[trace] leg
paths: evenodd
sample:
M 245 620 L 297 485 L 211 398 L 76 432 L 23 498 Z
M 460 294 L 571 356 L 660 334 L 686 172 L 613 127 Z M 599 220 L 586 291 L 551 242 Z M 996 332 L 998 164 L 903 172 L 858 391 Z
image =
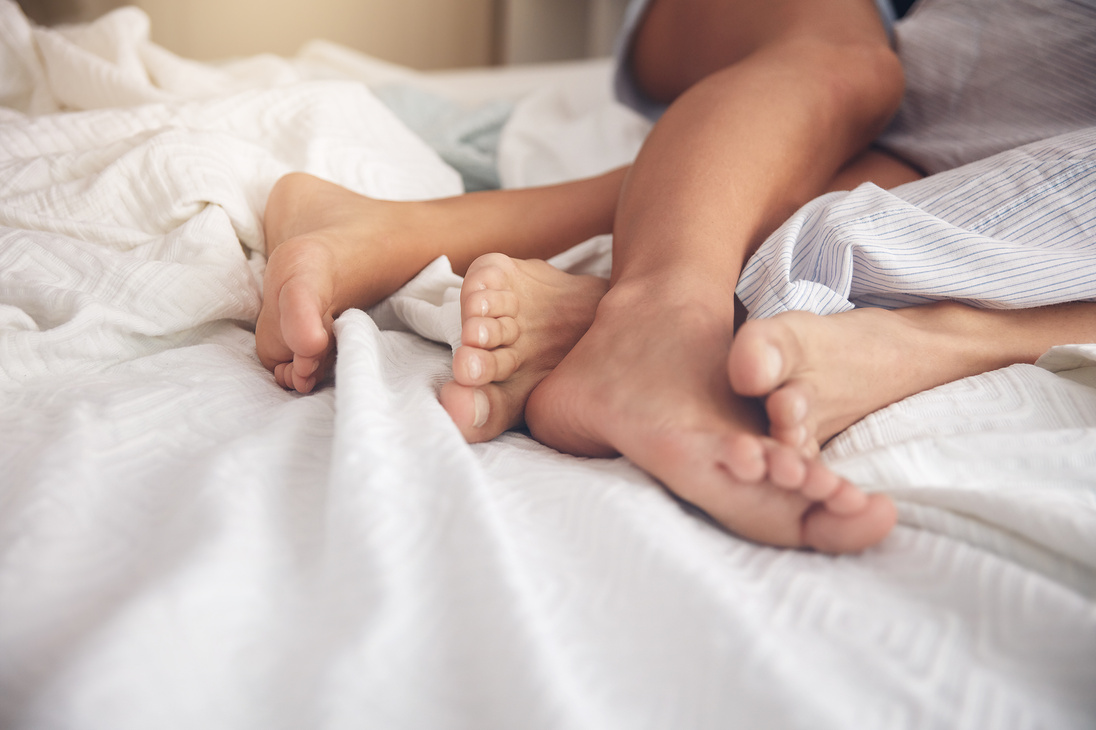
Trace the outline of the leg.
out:
M 893 523 L 893 508 L 884 497 L 867 498 L 797 452 L 762 436 L 766 423 L 754 403 L 733 393 L 726 375 L 726 359 L 733 337 L 733 286 L 744 261 L 764 237 L 801 203 L 823 191 L 839 169 L 869 142 L 897 106 L 901 77 L 871 3 L 853 1 L 825 5 L 793 1 L 769 3 L 661 2 L 652 7 L 633 54 L 640 79 L 649 50 L 662 43 L 657 55 L 671 59 L 716 59 L 705 69 L 686 64 L 647 86 L 653 97 L 687 86 L 652 132 L 625 182 L 615 221 L 613 286 L 601 301 L 589 331 L 530 396 L 525 418 L 535 438 L 566 452 L 589 455 L 623 453 L 679 494 L 743 536 L 778 545 L 810 545 L 828 551 L 857 550 L 880 540 Z M 657 19 L 689 16 L 691 33 L 659 35 Z M 743 28 L 749 41 L 706 35 L 709 29 Z
M 1096 303 L 1076 303 L 1020 310 L 975 309 L 953 301 L 895 310 L 864 308 L 825 317 L 803 312 L 789 312 L 746 323 L 739 332 L 728 362 L 733 389 L 745 395 L 765 396 L 772 435 L 787 444 L 817 450 L 822 443 L 870 413 L 913 394 L 952 381 L 1018 363 L 1032 363 L 1053 345 L 1096 341 Z
M 487 441 L 524 422 L 524 412 L 530 393 L 558 364 L 588 330 L 600 299 L 608 288 L 608 282 L 570 276 L 539 261 L 519 261 L 493 252 L 478 259 L 469 269 L 464 281 L 462 301 L 462 343 L 453 360 L 454 379 L 441 391 L 441 401 L 469 443 Z M 848 162 L 824 188 L 825 192 L 852 189 L 869 180 L 880 187 L 890 187 L 920 178 L 920 173 L 901 161 L 881 151 L 870 148 Z
M 258 357 L 282 386 L 308 392 L 322 379 L 335 356 L 330 326 L 336 317 L 350 307 L 367 308 L 397 290 L 433 259 L 447 254 L 457 272 L 462 274 L 476 257 L 496 250 L 521 258 L 547 258 L 593 236 L 609 232 L 624 170 L 618 170 L 593 179 L 540 189 L 478 193 L 445 200 L 405 203 L 372 200 L 308 175 L 292 174 L 280 179 L 269 196 L 264 224 L 268 255 L 263 304 L 256 327 Z
M 825 317 L 795 310 L 746 323 L 739 331 L 728 361 L 731 384 L 740 393 L 766 398 L 771 435 L 786 444 L 811 449 L 869 413 L 922 390 L 1011 364 L 1032 362 L 1053 345 L 1096 342 L 1096 305 L 1090 303 L 1094 282 L 1092 258 L 1096 246 L 1085 232 L 1093 213 L 1090 183 L 1078 170 L 1092 169 L 1096 155 L 1096 136 L 1088 130 L 1037 143 L 929 178 L 904 189 L 891 209 L 886 202 L 876 212 L 900 223 L 892 236 L 877 238 L 832 209 L 800 214 L 793 230 L 812 231 L 804 237 L 773 238 L 752 263 L 754 280 L 740 291 L 755 310 L 769 316 L 780 308 L 775 301 L 809 303 L 782 285 L 802 275 L 840 299 L 846 285 L 857 293 L 859 309 Z M 850 257 L 860 262 L 849 272 L 794 273 L 773 262 L 791 257 L 803 260 L 814 255 Z M 863 305 L 898 306 L 905 296 L 939 299 L 935 304 L 888 310 Z M 863 190 L 837 204 L 855 209 L 856 197 L 881 199 Z M 961 297 L 988 308 L 972 308 L 951 300 Z

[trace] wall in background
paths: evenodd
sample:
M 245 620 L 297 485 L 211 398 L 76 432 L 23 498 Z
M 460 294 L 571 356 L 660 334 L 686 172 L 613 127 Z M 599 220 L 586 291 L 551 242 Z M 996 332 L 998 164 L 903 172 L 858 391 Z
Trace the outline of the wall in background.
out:
M 499 18 L 499 60 L 504 63 L 530 63 L 610 55 L 628 0 L 501 0 Z
M 76 23 L 89 21 L 114 8 L 124 4 L 124 0 L 17 0 L 27 17 L 40 25 L 53 25 L 61 23 Z
M 278 0 L 138 0 L 134 2 L 151 16 L 153 39 L 176 53 L 201 61 L 253 55 L 263 51 L 291 57 L 306 41 L 320 37 L 394 62 L 422 69 L 490 64 L 494 59 L 495 0 Z
M 266 53 L 293 56 L 308 40 L 323 38 L 401 65 L 429 69 L 549 61 L 608 55 L 627 0 L 307 0 L 128 0 L 144 9 L 151 18 L 153 40 L 179 55 L 200 60 L 216 60 Z M 19 0 L 29 17 L 42 24 L 89 21 L 127 0 Z

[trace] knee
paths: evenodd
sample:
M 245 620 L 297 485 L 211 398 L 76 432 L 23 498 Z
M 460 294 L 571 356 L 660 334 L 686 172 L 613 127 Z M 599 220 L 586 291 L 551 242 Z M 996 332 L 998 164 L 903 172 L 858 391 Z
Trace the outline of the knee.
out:
M 721 57 L 712 52 L 703 63 L 698 63 L 700 56 L 678 50 L 671 32 L 660 29 L 645 38 L 638 36 L 630 59 L 632 71 L 641 91 L 654 101 L 669 104 L 686 91 L 706 78 L 735 65 L 754 54 L 764 53 L 770 68 L 780 68 L 810 81 L 813 92 L 803 104 L 816 102 L 846 118 L 860 119 L 878 135 L 897 110 L 904 91 L 904 74 L 897 56 L 886 43 L 822 39 L 801 34 L 752 45 L 744 43 L 724 45 Z
M 897 111 L 904 92 L 904 74 L 897 56 L 889 46 L 878 44 L 822 44 L 805 53 L 801 60 L 802 68 L 814 79 L 824 98 L 845 117 L 860 120 L 860 125 L 873 138 L 881 132 Z
M 652 0 L 637 28 L 626 61 L 639 88 L 648 98 L 667 105 L 704 77 L 746 56 L 750 49 L 743 47 L 742 39 L 732 38 L 729 29 L 715 23 L 716 8 L 711 0 Z
M 652 0 L 636 31 L 626 62 L 640 90 L 654 101 L 668 104 L 706 77 L 738 63 L 765 49 L 779 49 L 779 54 L 793 63 L 806 60 L 810 72 L 818 72 L 822 81 L 832 80 L 836 89 L 855 84 L 896 107 L 903 88 L 902 70 L 889 44 L 875 8 L 853 0 L 834 3 L 833 12 L 811 0 L 765 0 L 761 2 L 729 2 L 725 0 Z

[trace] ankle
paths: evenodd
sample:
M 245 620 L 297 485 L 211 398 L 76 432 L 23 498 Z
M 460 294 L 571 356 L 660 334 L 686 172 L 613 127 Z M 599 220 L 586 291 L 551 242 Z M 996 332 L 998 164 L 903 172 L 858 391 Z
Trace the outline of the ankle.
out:
M 702 312 L 733 321 L 735 306 L 734 286 L 722 277 L 714 278 L 704 274 L 698 275 L 693 272 L 667 272 L 640 276 L 614 277 L 611 286 L 603 300 L 607 308 L 637 309 L 643 311 L 653 308 L 687 310 Z

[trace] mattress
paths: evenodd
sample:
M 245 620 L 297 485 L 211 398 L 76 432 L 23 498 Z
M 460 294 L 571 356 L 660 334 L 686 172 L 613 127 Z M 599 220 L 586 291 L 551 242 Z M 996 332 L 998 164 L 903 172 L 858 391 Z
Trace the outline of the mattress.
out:
M 311 43 L 294 59 L 255 57 L 214 65 L 180 59 L 149 42 L 147 17 L 129 7 L 89 25 L 51 31 L 30 26 L 10 0 L 0 0 L 0 617 L 0 727 L 7 728 L 705 728 L 1087 728 L 1096 717 L 1096 346 L 1056 347 L 1036 365 L 1017 365 L 924 392 L 867 417 L 833 440 L 822 455 L 834 470 L 897 501 L 900 525 L 877 547 L 843 558 L 758 546 L 722 531 L 624 459 L 582 459 L 558 453 L 515 431 L 479 446 L 466 444 L 436 400 L 436 391 L 449 377 L 460 281 L 442 258 L 370 313 L 351 309 L 338 320 L 336 381 L 305 397 L 282 390 L 255 357 L 253 328 L 261 300 L 263 203 L 274 181 L 289 170 L 303 170 L 372 196 L 408 200 L 460 193 L 460 177 L 370 91 L 383 84 L 407 84 L 470 107 L 495 99 L 514 104 L 499 143 L 499 171 L 507 186 L 539 184 L 604 170 L 626 162 L 642 142 L 646 123 L 610 101 L 608 62 L 421 75 L 324 43 Z M 587 242 L 553 262 L 573 271 L 607 272 L 611 241 Z

